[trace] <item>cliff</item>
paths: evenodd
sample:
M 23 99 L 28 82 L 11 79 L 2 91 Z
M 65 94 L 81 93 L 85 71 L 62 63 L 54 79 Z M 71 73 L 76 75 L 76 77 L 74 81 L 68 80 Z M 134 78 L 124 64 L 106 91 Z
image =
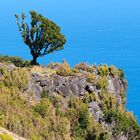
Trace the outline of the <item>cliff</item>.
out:
M 45 139 L 54 140 L 101 140 L 129 140 L 140 139 L 140 127 L 132 113 L 126 111 L 126 97 L 127 83 L 125 79 L 123 71 L 112 66 L 102 65 L 104 66 L 91 66 L 83 63 L 79 64 L 72 68 L 65 62 L 62 64 L 56 63 L 52 63 L 47 66 L 38 66 L 18 67 L 13 64 L 0 63 L 0 125 L 5 128 L 27 139 L 38 140 L 47 140 Z

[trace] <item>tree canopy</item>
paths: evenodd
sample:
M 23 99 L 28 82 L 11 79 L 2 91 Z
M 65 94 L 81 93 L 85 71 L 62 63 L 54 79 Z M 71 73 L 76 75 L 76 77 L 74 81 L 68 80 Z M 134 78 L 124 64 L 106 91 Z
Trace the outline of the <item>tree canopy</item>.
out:
M 32 55 L 33 59 L 31 62 L 34 65 L 38 64 L 37 63 L 37 58 L 51 53 L 55 51 L 61 50 L 64 48 L 64 44 L 66 43 L 65 35 L 61 34 L 61 30 L 59 26 L 58 26 L 52 21 L 38 13 L 34 11 L 30 11 L 31 19 L 31 20 L 30 24 L 29 24 L 25 22 L 26 16 L 23 12 L 20 21 L 20 17 L 17 15 L 15 15 L 16 19 L 17 19 L 17 23 L 20 34 L 21 33 L 24 43 L 29 47 L 31 55 Z

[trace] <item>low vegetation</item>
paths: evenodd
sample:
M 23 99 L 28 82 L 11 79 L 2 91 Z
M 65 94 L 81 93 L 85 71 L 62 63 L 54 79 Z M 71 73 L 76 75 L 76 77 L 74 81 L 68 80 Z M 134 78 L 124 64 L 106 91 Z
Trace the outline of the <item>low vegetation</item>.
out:
M 111 110 L 107 110 L 103 113 L 105 114 L 104 117 L 104 118 L 106 122 L 112 124 L 110 123 L 114 123 L 113 130 L 113 135 L 119 135 L 122 131 L 124 134 L 125 135 L 129 135 L 129 139 L 132 140 L 136 139 L 140 139 L 140 127 L 137 122 L 135 118 L 133 117 L 132 113 L 126 112 L 119 110 L 109 109 Z
M 108 85 L 108 76 L 116 76 L 122 80 L 124 80 L 124 76 L 122 71 L 118 70 L 114 67 L 108 67 L 107 65 L 96 68 L 95 66 L 85 66 L 85 64 L 81 64 L 71 69 L 66 61 L 64 64 L 51 64 L 45 68 L 43 68 L 19 66 L 9 70 L 3 67 L 0 67 L 0 126 L 1 126 L 19 135 L 28 139 L 35 140 L 57 140 L 61 139 L 66 140 L 107 140 L 111 139 L 109 133 L 108 126 L 112 131 L 113 137 L 117 139 L 118 135 L 123 133 L 129 140 L 140 139 L 140 127 L 132 113 L 126 111 L 123 105 L 117 104 L 117 100 L 112 94 L 108 93 L 106 89 Z M 54 74 L 54 73 L 64 77 L 69 76 L 73 76 L 77 75 L 82 74 L 87 77 L 87 81 L 95 86 L 102 91 L 98 94 L 94 93 L 88 93 L 84 96 L 78 96 L 80 97 L 73 96 L 67 99 L 60 95 L 56 94 L 49 95 L 47 91 L 43 91 L 41 96 L 41 100 L 37 101 L 29 94 L 26 90 L 28 86 L 29 78 L 31 72 L 38 72 L 44 74 L 49 74 L 48 69 Z M 103 112 L 103 116 L 101 116 L 101 120 L 97 121 L 93 114 L 89 110 L 89 103 L 96 102 L 100 108 L 101 112 Z M 4 57 L 4 63 L 11 63 L 16 64 L 13 62 L 13 58 Z M 5 134 L 1 134 L 0 137 L 3 140 L 11 140 L 13 139 Z M 101 122 L 106 123 L 108 127 L 103 127 Z M 121 94 L 122 98 L 124 96 L 125 88 Z M 54 68 L 52 71 L 52 67 Z
M 13 64 L 18 67 L 27 67 L 31 65 L 30 62 L 31 61 L 25 60 L 21 59 L 23 58 L 18 57 L 14 57 L 4 56 L 0 55 L 0 62 L 3 63 L 9 64 Z
M 72 71 L 68 63 L 66 62 L 62 63 L 64 64 L 59 65 L 59 67 L 56 73 L 59 75 L 64 76 L 64 77 L 67 76 L 71 76 L 72 75 Z
M 7 134 L 3 133 L 4 134 L 0 134 L 0 139 L 3 140 L 14 140 L 13 137 Z

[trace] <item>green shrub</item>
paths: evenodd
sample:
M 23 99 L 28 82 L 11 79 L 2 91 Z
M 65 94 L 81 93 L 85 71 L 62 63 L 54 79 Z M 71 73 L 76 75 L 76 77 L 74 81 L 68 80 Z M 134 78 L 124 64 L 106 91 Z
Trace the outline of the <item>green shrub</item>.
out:
M 7 87 L 9 87 L 7 88 L 13 87 L 21 89 L 26 88 L 26 87 L 28 83 L 28 71 L 24 69 L 18 68 L 17 68 L 10 70 L 11 71 L 7 71 L 6 69 L 0 69 L 0 73 L 1 72 L 3 76 L 2 80 L 3 79 L 1 83 L 2 84 Z
M 121 92 L 120 93 L 120 94 L 122 101 L 123 106 L 127 105 L 126 104 L 126 92 L 123 88 Z
M 116 73 L 118 72 L 116 68 L 114 66 L 110 66 L 108 69 L 109 70 L 109 74 L 114 76 L 118 74 Z
M 94 73 L 88 73 L 87 76 L 86 81 L 87 79 L 87 82 L 95 84 L 95 80 L 96 76 Z
M 98 89 L 106 89 L 108 86 L 108 79 L 105 77 L 99 77 L 96 83 L 97 90 Z
M 86 71 L 88 67 L 89 66 L 85 63 L 79 63 L 81 64 L 77 64 L 75 67 L 76 69 Z
M 71 98 L 69 102 L 69 106 L 68 115 L 71 121 L 71 129 L 72 137 L 76 140 L 83 140 L 98 139 L 100 138 L 102 133 L 104 133 L 104 131 L 99 123 L 95 121 L 93 117 L 91 115 L 88 108 L 88 104 L 84 103 L 82 99 L 78 98 L 74 97 L 76 98 Z M 101 139 L 104 140 L 106 139 Z
M 103 91 L 101 91 L 101 93 L 99 95 L 100 100 L 99 105 L 100 106 L 102 111 L 108 110 L 111 109 L 115 109 L 120 106 L 117 104 L 117 99 L 115 98 L 113 94 L 109 93 L 105 90 Z
M 113 95 L 108 93 L 106 89 L 108 85 L 108 78 L 104 76 L 97 75 L 98 78 L 96 80 L 96 75 L 87 71 L 82 73 L 81 74 L 87 75 L 87 81 L 88 81 L 96 85 L 98 89 L 101 89 L 99 93 L 87 93 L 83 96 L 74 97 L 66 98 L 56 93 L 49 94 L 45 91 L 42 92 L 40 101 L 37 101 L 28 94 L 27 98 L 24 92 L 28 84 L 28 76 L 30 73 L 29 68 L 15 68 L 12 70 L 7 71 L 6 68 L 0 68 L 0 105 L 0 125 L 8 130 L 26 138 L 36 140 L 56 139 L 71 140 L 69 139 L 78 140 L 109 140 L 108 135 L 101 124 L 95 120 L 95 119 L 89 111 L 89 103 L 93 101 L 97 102 L 100 108 L 105 114 L 103 119 L 107 123 L 115 123 L 115 127 L 112 129 L 114 136 L 121 134 L 121 130 L 129 136 L 130 140 L 139 139 L 140 134 L 139 131 L 139 126 L 131 115 L 124 110 L 122 105 L 118 105 L 116 99 Z M 79 75 L 80 71 L 74 68 L 74 70 L 70 68 L 68 64 L 65 63 L 58 66 L 62 68 L 58 70 L 60 75 L 65 76 L 73 75 L 77 72 Z M 125 99 L 125 89 L 119 94 Z M 112 75 L 114 70 L 111 70 Z M 124 80 L 122 77 L 122 82 Z
M 125 77 L 124 73 L 122 69 L 119 69 L 118 73 L 119 71 L 119 78 L 122 79 L 120 80 L 125 79 Z
M 60 65 L 60 67 L 57 71 L 56 73 L 61 76 L 71 76 L 72 75 L 72 71 L 68 63 L 66 62 L 64 62 L 64 63 Z
M 131 117 L 128 113 L 117 110 L 109 109 L 110 110 L 106 110 L 104 113 L 104 115 L 105 113 L 104 118 L 107 123 L 115 123 L 115 125 L 113 129 L 113 134 L 114 136 L 118 135 L 122 132 L 126 135 L 130 136 L 128 138 L 131 140 L 131 139 L 135 139 L 138 135 L 139 138 L 140 134 L 140 127 L 136 122 L 135 118 L 132 118 L 132 114 Z
M 84 71 L 91 72 L 91 73 L 95 71 L 95 67 L 89 66 L 89 65 L 85 63 L 82 63 L 78 64 L 74 67 L 75 69 Z
M 80 73 L 80 70 L 76 69 L 77 68 L 72 68 L 71 71 L 72 71 L 72 75 L 76 75 L 76 74 Z
M 3 140 L 15 140 L 12 138 L 13 137 L 7 134 L 2 133 L 4 134 L 0 134 L 0 139 Z
M 40 115 L 44 118 L 45 117 L 47 117 L 51 110 L 52 106 L 50 100 L 46 99 L 42 99 L 39 104 L 38 104 L 34 107 L 34 111 Z
M 122 83 L 125 90 L 127 90 L 128 84 L 128 83 L 126 79 L 122 79 Z
M 98 66 L 98 74 L 103 77 L 105 77 L 109 75 L 109 70 L 107 65 L 103 65 L 105 66 Z
M 41 94 L 41 98 L 44 99 L 42 98 L 47 98 L 48 96 L 48 94 L 44 89 Z
M 83 100 L 83 102 L 87 103 L 91 103 L 93 101 L 98 101 L 98 97 L 94 91 L 93 93 L 89 94 L 90 93 L 86 93 L 82 100 Z
M 18 67 L 26 67 L 31 66 L 30 61 L 24 60 L 23 59 L 19 57 L 5 56 L 0 55 L 0 62 L 4 63 L 11 64 L 11 63 Z
M 71 120 L 72 134 L 75 139 L 79 138 L 84 139 L 86 137 L 87 133 L 87 129 L 89 121 L 89 115 L 88 106 L 86 104 L 82 103 L 82 101 L 80 99 L 76 98 L 71 98 L 70 103 L 69 101 L 70 108 L 68 113 L 68 117 L 69 116 Z

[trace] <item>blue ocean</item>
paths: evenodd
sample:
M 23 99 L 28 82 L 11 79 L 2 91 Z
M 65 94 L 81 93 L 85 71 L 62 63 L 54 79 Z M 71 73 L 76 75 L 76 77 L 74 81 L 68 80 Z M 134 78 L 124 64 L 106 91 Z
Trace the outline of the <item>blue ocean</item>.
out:
M 27 1 L 5 0 L 0 2 L 0 54 L 6 55 L 10 55 L 19 56 L 25 59 L 31 59 L 28 47 L 24 44 L 20 35 L 17 28 L 16 21 L 14 15 L 23 13 L 24 11 L 27 15 L 27 22 L 29 22 L 29 11 L 34 10 L 38 12 L 47 17 L 55 22 L 61 27 L 62 33 L 66 35 L 67 41 L 64 50 L 54 53 L 39 59 L 40 64 L 47 64 L 50 62 L 62 62 L 63 60 L 67 60 L 71 66 L 81 62 L 86 62 L 89 64 L 104 64 L 113 65 L 124 70 L 128 82 L 127 101 L 127 109 L 135 114 L 140 121 L 140 109 L 139 111 L 140 103 L 140 0 L 104 0 L 73 0 L 69 1 L 63 0 L 41 0 Z

